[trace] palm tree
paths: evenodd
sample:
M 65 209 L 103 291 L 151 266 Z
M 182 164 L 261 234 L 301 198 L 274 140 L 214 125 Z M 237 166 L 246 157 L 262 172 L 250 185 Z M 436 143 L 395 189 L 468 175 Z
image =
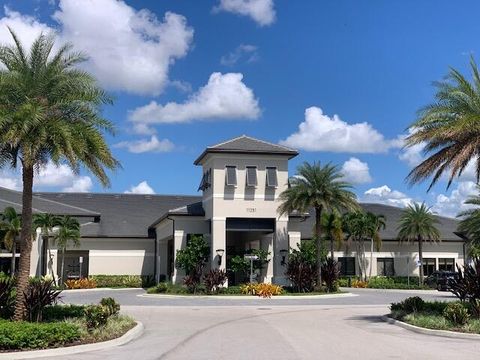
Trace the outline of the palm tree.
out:
M 76 247 L 80 246 L 80 224 L 76 219 L 69 216 L 62 216 L 58 224 L 58 229 L 55 233 L 53 240 L 57 247 L 61 252 L 61 266 L 60 275 L 61 281 L 59 281 L 59 284 L 63 284 L 65 281 L 64 265 L 65 263 L 65 252 L 70 242 Z
M 364 211 L 356 211 L 347 213 L 343 217 L 344 230 L 346 234 L 347 246 L 349 248 L 349 244 L 353 241 L 355 245 L 356 256 L 360 274 L 360 278 L 366 280 L 366 269 L 365 246 L 365 241 L 371 233 L 371 226 L 370 219 Z
M 374 244 L 376 251 L 380 251 L 382 244 L 382 240 L 380 234 L 381 230 L 385 229 L 386 225 L 386 219 L 384 215 L 380 214 L 379 215 L 369 212 L 366 214 L 369 226 L 369 234 L 371 247 L 370 250 L 370 260 L 369 277 L 372 277 L 373 258 Z
M 323 166 L 318 162 L 311 164 L 305 162 L 297 168 L 297 175 L 289 179 L 290 187 L 281 193 L 279 198 L 282 203 L 279 208 L 280 214 L 287 214 L 293 211 L 298 211 L 305 213 L 313 208 L 315 212 L 315 217 L 314 238 L 316 243 L 317 259 L 317 263 L 318 269 L 320 269 L 324 259 L 324 247 L 323 240 L 321 236 L 321 221 L 323 212 L 350 210 L 358 208 L 355 194 L 351 190 L 352 186 L 348 183 L 342 180 L 343 176 L 338 167 L 329 163 Z M 319 270 L 318 274 L 318 284 L 321 285 L 321 274 Z
M 119 167 L 118 161 L 113 157 L 103 136 L 104 132 L 113 132 L 113 124 L 101 116 L 101 106 L 113 102 L 98 85 L 94 77 L 75 67 L 86 59 L 82 54 L 72 52 L 72 45 L 66 44 L 53 53 L 54 37 L 42 34 L 35 40 L 27 53 L 15 33 L 9 29 L 15 45 L 9 46 L 0 46 L 0 132 L 0 166 L 9 165 L 13 168 L 21 167 L 23 188 L 22 199 L 22 227 L 20 238 L 21 245 L 14 319 L 21 320 L 25 314 L 24 299 L 24 292 L 28 284 L 32 243 L 31 233 L 32 225 L 32 190 L 35 171 L 51 160 L 55 165 L 64 164 L 69 165 L 76 174 L 82 165 L 95 175 L 104 186 L 110 185 L 105 169 L 115 169 Z
M 477 206 L 476 207 L 462 212 L 456 216 L 463 219 L 459 222 L 458 231 L 464 234 L 464 235 L 468 240 L 470 249 L 476 254 L 480 246 L 480 195 L 475 195 L 469 197 L 464 203 L 464 204 Z M 477 186 L 477 189 L 480 190 L 480 186 Z
M 10 276 L 14 277 L 15 273 L 16 253 L 16 243 L 17 239 L 20 234 L 22 226 L 21 215 L 17 213 L 13 207 L 6 207 L 2 215 L 2 221 L 0 224 L 0 229 L 3 230 L 3 241 L 6 247 L 11 253 L 11 259 Z
M 418 243 L 418 248 L 420 267 L 419 285 L 422 285 L 424 276 L 423 265 L 423 242 L 426 241 L 435 242 L 440 240 L 440 233 L 435 224 L 441 223 L 433 214 L 428 206 L 423 203 L 421 204 L 415 203 L 410 205 L 405 209 L 402 212 L 398 227 L 398 237 L 400 241 L 412 242 L 417 241 Z
M 333 211 L 328 213 L 323 213 L 321 222 L 322 230 L 325 234 L 325 238 L 329 240 L 330 244 L 330 255 L 332 259 L 334 258 L 335 244 L 337 249 L 339 249 L 344 239 L 342 219 L 341 215 L 337 211 Z
M 52 257 L 49 239 L 53 231 L 53 228 L 58 225 L 61 220 L 59 216 L 53 214 L 47 213 L 40 213 L 33 216 L 33 226 L 36 230 L 36 228 L 40 228 L 44 244 L 46 244 L 48 254 L 48 258 L 47 269 L 50 273 L 55 282 L 55 278 L 53 275 L 52 261 Z M 43 252 L 42 255 L 43 258 Z
M 434 83 L 437 89 L 434 102 L 419 111 L 418 119 L 410 127 L 411 134 L 406 138 L 405 145 L 409 147 L 420 144 L 425 144 L 424 149 L 425 153 L 433 153 L 410 172 L 407 179 L 412 185 L 433 176 L 428 191 L 441 178 L 442 174 L 448 170 L 450 174 L 447 189 L 451 184 L 454 178 L 462 173 L 471 160 L 475 160 L 477 183 L 480 179 L 480 139 L 478 135 L 480 131 L 480 75 L 475 62 L 472 56 L 470 64 L 473 81 L 469 81 L 458 71 L 451 68 L 445 81 Z

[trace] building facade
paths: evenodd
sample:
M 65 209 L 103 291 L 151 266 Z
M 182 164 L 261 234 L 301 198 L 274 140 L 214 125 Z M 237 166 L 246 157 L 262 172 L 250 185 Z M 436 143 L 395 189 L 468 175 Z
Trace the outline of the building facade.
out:
M 280 214 L 278 210 L 280 204 L 279 195 L 287 188 L 289 179 L 288 162 L 299 153 L 295 150 L 249 137 L 242 136 L 207 148 L 193 163 L 203 169 L 200 185 L 201 196 L 68 193 L 34 193 L 34 212 L 46 212 L 76 216 L 81 224 L 81 244 L 79 248 L 69 248 L 65 255 L 65 278 L 92 275 L 153 275 L 157 281 L 166 280 L 181 283 L 184 275 L 175 265 L 177 251 L 185 247 L 191 236 L 202 235 L 211 247 L 207 268 L 227 269 L 230 285 L 244 282 L 246 274 L 233 272 L 230 267 L 233 256 L 242 256 L 254 249 L 265 250 L 269 255 L 267 264 L 255 274 L 258 281 L 288 284 L 285 273 L 289 249 L 296 248 L 301 241 L 311 241 L 314 218 L 308 214 Z M 397 239 L 397 228 L 402 209 L 380 204 L 361 204 L 364 209 L 386 217 L 386 229 L 382 231 L 383 244 L 381 250 L 370 253 L 367 241 L 367 274 L 391 276 L 418 275 L 418 263 L 417 244 L 401 244 Z M 456 234 L 457 220 L 438 216 L 441 242 L 424 245 L 424 270 L 427 275 L 436 270 L 454 270 L 456 265 L 463 265 L 466 251 L 464 240 Z M 38 234 L 32 254 L 32 275 L 40 275 L 51 271 L 59 275 L 59 254 L 54 243 Z M 356 275 L 359 271 L 355 251 L 335 251 L 343 275 Z M 21 212 L 21 193 L 0 188 L 0 207 L 13 206 Z M 4 248 L 0 253 L 0 271 L 8 268 L 10 255 Z

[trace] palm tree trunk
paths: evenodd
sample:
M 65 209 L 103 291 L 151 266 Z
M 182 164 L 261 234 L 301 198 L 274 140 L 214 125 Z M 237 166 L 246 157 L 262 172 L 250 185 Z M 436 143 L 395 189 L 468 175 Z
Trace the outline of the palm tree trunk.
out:
M 316 250 L 317 260 L 316 258 L 318 271 L 317 274 L 317 286 L 321 286 L 322 284 L 321 270 L 322 262 L 322 246 L 323 244 L 321 238 L 321 224 L 322 206 L 320 206 L 315 208 L 315 232 L 314 237 L 315 235 Z
M 65 252 L 65 248 L 62 248 L 62 252 L 61 267 L 61 271 L 60 275 L 61 279 L 61 286 L 63 289 L 64 282 L 65 284 L 64 273 L 64 268 Z
M 21 321 L 24 317 L 26 311 L 24 303 L 24 293 L 27 289 L 30 272 L 30 260 L 32 245 L 32 211 L 33 183 L 34 171 L 33 166 L 23 164 L 22 178 L 23 182 L 22 205 L 22 226 L 20 236 L 20 258 L 17 279 L 17 285 L 15 307 L 13 319 L 16 321 Z
M 419 259 L 420 263 L 419 276 L 419 285 L 422 286 L 423 284 L 424 277 L 423 264 L 423 240 L 421 236 L 418 236 L 418 241 Z
M 332 235 L 330 238 L 330 248 L 331 258 L 334 259 L 334 240 Z
M 11 249 L 12 255 L 11 261 L 10 276 L 13 278 L 15 275 L 16 252 L 16 240 L 14 237 L 12 245 L 12 251 Z
M 373 257 L 373 247 L 374 249 L 373 241 L 374 241 L 372 236 L 371 241 L 370 256 L 369 273 L 369 278 L 373 277 L 372 276 Z M 378 273 L 377 274 L 378 276 Z

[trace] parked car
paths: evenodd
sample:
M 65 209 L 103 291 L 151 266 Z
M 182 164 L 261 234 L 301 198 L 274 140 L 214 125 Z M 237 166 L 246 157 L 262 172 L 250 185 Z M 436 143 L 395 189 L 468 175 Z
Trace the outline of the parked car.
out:
M 457 272 L 447 271 L 436 271 L 426 278 L 425 283 L 430 287 L 435 288 L 439 291 L 448 291 L 449 289 L 449 280 L 458 278 L 458 274 Z

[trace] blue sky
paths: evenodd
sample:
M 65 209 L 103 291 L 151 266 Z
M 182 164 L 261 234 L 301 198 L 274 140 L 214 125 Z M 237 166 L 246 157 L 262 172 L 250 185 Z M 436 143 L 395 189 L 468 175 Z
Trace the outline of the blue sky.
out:
M 344 168 L 347 178 L 354 182 L 359 199 L 402 206 L 412 200 L 425 200 L 440 213 L 454 216 L 466 197 L 475 191 L 473 177 L 468 173 L 446 191 L 444 181 L 427 194 L 425 184 L 408 188 L 404 180 L 410 169 L 422 157 L 420 149 L 402 151 L 401 140 L 419 108 L 433 100 L 432 81 L 440 80 L 452 66 L 466 72 L 470 54 L 479 54 L 477 15 L 480 7 L 477 1 L 464 1 L 461 6 L 451 1 L 369 1 L 205 0 L 119 1 L 111 0 L 37 0 L 33 1 L 3 1 L 0 23 L 0 41 L 9 42 L 6 26 L 12 26 L 27 44 L 40 31 L 57 31 L 58 42 L 69 41 L 92 57 L 84 66 L 96 75 L 102 84 L 116 99 L 114 106 L 105 108 L 105 115 L 116 124 L 117 136 L 109 139 L 115 155 L 122 163 L 123 169 L 111 175 L 112 188 L 104 190 L 86 172 L 76 176 L 65 169 L 47 168 L 38 178 L 36 188 L 40 190 L 91 191 L 153 191 L 157 193 L 195 194 L 202 171 L 193 165 L 193 160 L 207 146 L 244 134 L 299 148 L 301 155 L 291 161 L 291 174 L 302 161 L 333 162 Z M 0 185 L 19 188 L 18 174 L 5 171 L 0 175 Z

